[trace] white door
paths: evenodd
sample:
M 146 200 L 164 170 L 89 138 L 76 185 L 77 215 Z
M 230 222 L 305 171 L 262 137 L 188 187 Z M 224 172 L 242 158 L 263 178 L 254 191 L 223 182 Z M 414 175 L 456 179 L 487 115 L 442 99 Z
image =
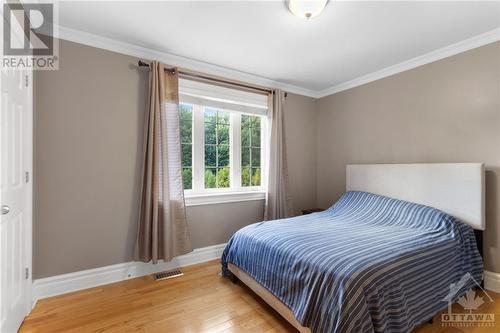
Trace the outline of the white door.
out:
M 0 333 L 13 333 L 17 331 L 24 318 L 29 312 L 31 308 L 31 270 L 32 188 L 31 184 L 32 162 L 32 72 L 27 70 L 1 70 L 1 88 L 0 147 L 0 246 Z

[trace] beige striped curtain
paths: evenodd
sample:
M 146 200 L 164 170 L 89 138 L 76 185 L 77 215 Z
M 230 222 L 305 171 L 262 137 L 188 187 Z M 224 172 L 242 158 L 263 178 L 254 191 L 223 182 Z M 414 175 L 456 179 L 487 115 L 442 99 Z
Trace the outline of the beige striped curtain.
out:
M 144 142 L 144 151 L 139 222 L 135 254 L 137 260 L 156 263 L 160 260 L 169 261 L 174 257 L 192 251 L 188 230 L 186 218 L 181 165 L 181 150 L 178 105 L 179 101 L 178 82 L 178 69 L 166 70 L 163 64 L 154 61 L 150 65 L 150 74 L 148 108 L 146 112 Z
M 277 89 L 272 91 L 268 98 L 268 116 L 270 131 L 270 136 L 268 137 L 269 147 L 269 161 L 268 168 L 267 191 L 264 220 L 271 220 L 289 217 L 294 215 L 293 203 L 288 190 L 288 176 L 285 137 L 284 116 L 285 93 Z

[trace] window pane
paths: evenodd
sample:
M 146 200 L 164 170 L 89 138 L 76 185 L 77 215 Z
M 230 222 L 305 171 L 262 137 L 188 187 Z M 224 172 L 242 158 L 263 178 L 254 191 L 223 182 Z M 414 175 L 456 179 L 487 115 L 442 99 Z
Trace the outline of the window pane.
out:
M 260 127 L 256 127 L 256 128 L 253 127 L 251 131 L 251 146 L 254 147 L 260 147 Z
M 205 184 L 205 188 L 215 188 L 216 186 L 216 169 L 214 168 L 206 168 L 205 171 L 204 176 Z
M 216 159 L 216 146 L 214 145 L 205 145 L 205 166 L 213 167 L 217 166 Z
M 225 188 L 230 187 L 230 168 L 228 167 L 222 167 L 224 168 L 219 168 L 217 171 L 217 187 L 220 188 Z
M 250 145 L 250 128 L 248 127 L 243 127 L 242 125 L 241 132 L 241 143 L 242 147 L 249 147 Z
M 246 115 L 242 115 L 241 117 L 241 121 L 242 127 L 246 127 L 250 126 L 250 116 Z
M 185 104 L 179 104 L 179 111 L 180 119 L 179 123 L 180 127 L 181 143 L 182 143 L 181 147 L 182 149 L 181 153 L 182 157 L 182 167 L 183 186 L 185 190 L 192 189 L 192 139 L 193 113 L 193 106 Z
M 242 148 L 241 150 L 242 154 L 241 158 L 242 166 L 250 166 L 250 148 Z
M 193 166 L 192 165 L 192 145 L 190 144 L 182 144 L 182 166 L 189 167 Z
M 251 151 L 251 163 L 252 167 L 260 167 L 260 148 L 252 148 Z
M 205 108 L 204 111 L 204 119 L 205 123 L 216 123 L 217 117 L 217 110 L 212 108 Z
M 260 117 L 256 116 L 252 116 L 251 119 L 251 126 L 255 128 L 256 127 L 260 128 L 260 124 L 261 120 Z
M 217 166 L 229 166 L 229 159 L 230 161 L 229 154 L 229 145 L 219 145 L 218 148 L 218 161 Z
M 222 124 L 224 124 L 229 125 L 229 112 L 220 110 L 217 113 L 217 123 Z
M 250 167 L 243 167 L 241 173 L 241 182 L 242 186 L 250 186 L 251 184 L 251 174 Z
M 182 104 L 179 106 L 180 116 L 180 126 L 181 142 L 184 143 L 192 143 L 192 106 Z
M 216 144 L 216 124 L 214 123 L 205 123 L 205 144 Z
M 219 125 L 221 124 L 217 125 L 217 130 L 218 144 L 229 144 L 229 125 Z
M 182 120 L 186 120 L 191 121 L 192 119 L 192 106 L 184 104 L 180 104 L 179 106 L 180 118 Z
M 192 189 L 192 169 L 190 168 L 183 168 L 182 170 L 183 184 L 184 190 Z
M 260 168 L 252 168 L 252 176 L 251 180 L 252 182 L 252 186 L 260 186 L 261 184 L 261 173 Z
M 261 150 L 260 146 L 261 144 L 261 117 L 257 116 L 242 115 L 241 118 L 241 167 L 242 165 L 241 174 L 241 187 L 256 186 L 261 186 Z
M 230 144 L 230 113 L 225 111 L 207 107 L 204 110 L 205 156 L 205 188 L 225 188 L 230 187 Z
M 192 143 L 192 122 L 181 120 L 180 122 L 180 126 L 181 142 L 184 143 Z

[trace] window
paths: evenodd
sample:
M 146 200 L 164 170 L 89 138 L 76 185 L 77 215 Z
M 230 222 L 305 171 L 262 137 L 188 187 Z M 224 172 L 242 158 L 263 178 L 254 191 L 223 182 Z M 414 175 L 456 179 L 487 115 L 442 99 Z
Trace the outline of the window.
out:
M 180 113 L 180 127 L 182 151 L 182 170 L 184 189 L 187 196 L 226 192 L 228 193 L 254 191 L 262 191 L 263 158 L 263 134 L 265 127 L 265 117 L 257 115 L 249 115 L 222 109 L 193 104 L 181 103 L 179 107 Z
M 265 134 L 267 129 L 267 96 L 189 80 L 179 79 L 180 103 L 180 125 L 182 152 L 182 177 L 187 205 L 250 200 L 261 200 L 265 197 L 264 187 L 266 156 Z

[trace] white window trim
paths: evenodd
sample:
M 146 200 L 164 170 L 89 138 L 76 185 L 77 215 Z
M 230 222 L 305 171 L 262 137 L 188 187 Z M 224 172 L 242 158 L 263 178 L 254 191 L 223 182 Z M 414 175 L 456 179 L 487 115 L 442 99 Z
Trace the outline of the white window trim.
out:
M 230 180 L 231 186 L 228 188 L 223 188 L 205 189 L 204 184 L 205 158 L 204 154 L 205 150 L 204 115 L 204 106 L 190 103 L 184 103 L 180 103 L 191 105 L 193 112 L 192 141 L 192 189 L 184 191 L 185 200 L 186 206 L 192 206 L 246 201 L 265 200 L 266 196 L 267 162 L 267 148 L 266 143 L 268 135 L 266 117 L 262 117 L 261 126 L 261 186 L 255 186 L 241 187 L 241 117 L 242 113 L 229 110 L 230 118 Z M 254 114 L 249 115 L 260 116 Z
M 266 95 L 258 94 L 216 85 L 185 79 L 179 79 L 179 90 L 182 100 L 187 103 L 204 105 L 216 108 L 227 109 L 252 114 L 267 115 L 268 101 Z
M 185 203 L 187 207 L 192 206 L 207 205 L 225 203 L 241 202 L 250 201 L 265 200 L 266 196 L 266 191 L 246 191 L 244 192 L 222 192 L 218 193 L 196 194 L 197 195 L 189 194 L 185 194 Z

